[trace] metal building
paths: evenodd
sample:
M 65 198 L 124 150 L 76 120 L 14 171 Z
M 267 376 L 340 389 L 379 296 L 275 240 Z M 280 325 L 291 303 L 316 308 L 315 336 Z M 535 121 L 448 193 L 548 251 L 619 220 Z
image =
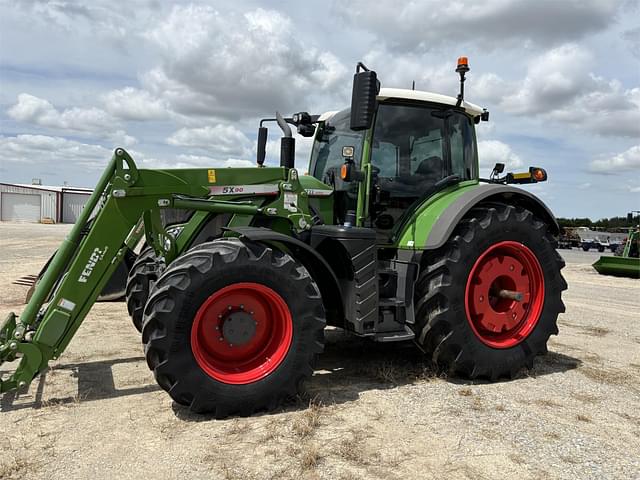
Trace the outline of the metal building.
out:
M 0 221 L 33 222 L 74 223 L 93 190 L 84 188 L 2 183 L 0 183 Z

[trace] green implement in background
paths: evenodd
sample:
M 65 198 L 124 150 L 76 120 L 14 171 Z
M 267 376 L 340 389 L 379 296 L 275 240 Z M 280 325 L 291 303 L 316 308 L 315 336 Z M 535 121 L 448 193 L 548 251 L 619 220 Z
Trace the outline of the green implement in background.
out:
M 640 278 L 640 259 L 638 255 L 639 250 L 638 245 L 640 241 L 640 228 L 631 228 L 624 248 L 621 256 L 602 256 L 592 265 L 599 274 L 633 278 Z

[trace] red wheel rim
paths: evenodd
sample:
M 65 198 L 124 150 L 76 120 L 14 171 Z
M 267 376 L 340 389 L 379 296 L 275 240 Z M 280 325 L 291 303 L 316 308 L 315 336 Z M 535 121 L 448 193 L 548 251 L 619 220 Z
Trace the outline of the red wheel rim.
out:
M 530 249 L 521 243 L 513 241 L 504 241 L 492 245 L 480 255 L 470 272 L 465 289 L 465 306 L 467 318 L 476 336 L 484 343 L 495 348 L 510 348 L 520 343 L 532 332 L 540 318 L 544 303 L 544 279 L 542 269 L 536 256 Z M 523 294 L 521 301 L 505 298 L 504 290 Z
M 292 342 L 293 332 L 292 316 L 287 305 L 281 296 L 272 289 L 257 283 L 237 283 L 228 286 L 212 294 L 201 306 L 197 312 L 191 329 L 191 347 L 198 365 L 210 376 L 219 381 L 230 384 L 246 384 L 256 382 L 273 372 L 282 362 L 286 356 Z

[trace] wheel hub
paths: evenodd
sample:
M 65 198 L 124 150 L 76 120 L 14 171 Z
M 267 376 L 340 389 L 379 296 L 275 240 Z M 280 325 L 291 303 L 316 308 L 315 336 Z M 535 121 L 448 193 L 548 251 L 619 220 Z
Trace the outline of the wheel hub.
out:
M 191 331 L 191 349 L 198 364 L 206 374 L 218 381 L 231 384 L 246 384 L 256 382 L 276 370 L 285 358 L 290 348 L 293 336 L 293 322 L 290 310 L 282 297 L 274 290 L 262 284 L 247 282 L 242 282 L 229 285 L 215 292 L 203 302 L 195 316 Z
M 222 336 L 230 346 L 241 346 L 247 344 L 255 336 L 257 323 L 251 314 L 241 310 L 229 314 L 223 319 L 222 328 Z
M 522 243 L 511 241 L 505 241 L 494 244 L 482 253 L 470 271 L 465 294 L 465 306 L 468 320 L 474 332 L 485 344 L 497 348 L 508 348 L 518 344 L 532 332 L 539 319 L 544 302 L 544 279 L 541 266 L 534 253 Z

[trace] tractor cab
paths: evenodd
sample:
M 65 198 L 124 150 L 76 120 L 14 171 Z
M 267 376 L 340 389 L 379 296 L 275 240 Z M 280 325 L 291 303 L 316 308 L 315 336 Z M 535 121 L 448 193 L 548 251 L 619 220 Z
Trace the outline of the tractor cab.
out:
M 334 222 L 340 224 L 354 217 L 357 225 L 376 229 L 379 243 L 388 243 L 395 228 L 412 209 L 410 207 L 436 193 L 440 187 L 478 179 L 478 163 L 474 125 L 484 113 L 481 107 L 465 102 L 458 107 L 456 98 L 422 91 L 384 88 L 376 95 L 377 107 L 368 129 L 356 130 L 351 129 L 351 108 L 327 114 L 320 117 L 310 160 L 310 174 L 334 188 Z M 340 176 L 346 159 L 362 181 Z M 345 158 L 342 153 L 345 148 L 352 157 Z M 359 195 L 363 201 L 358 205 Z

